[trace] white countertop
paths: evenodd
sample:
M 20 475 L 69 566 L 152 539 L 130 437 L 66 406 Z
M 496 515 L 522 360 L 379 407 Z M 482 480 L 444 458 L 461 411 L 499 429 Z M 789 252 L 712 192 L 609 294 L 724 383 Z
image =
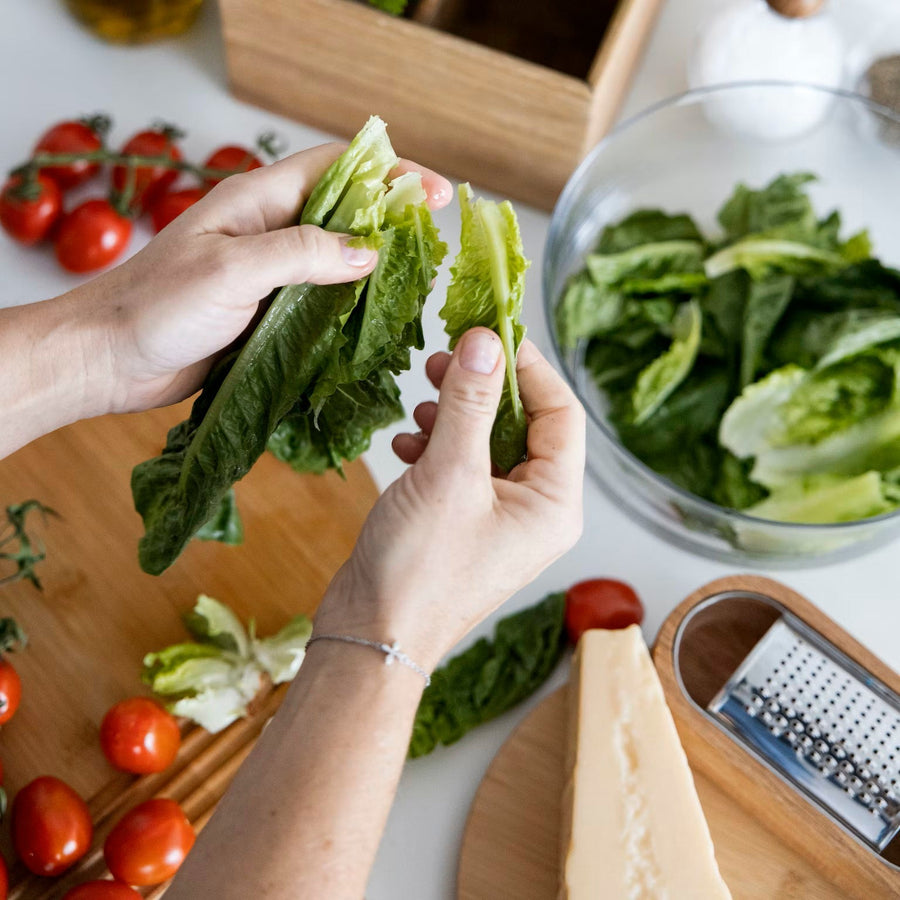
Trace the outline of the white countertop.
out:
M 118 48 L 97 42 L 69 19 L 60 0 L 5 3 L 0 18 L 0 112 L 0 169 L 24 160 L 37 136 L 54 121 L 103 109 L 115 118 L 115 142 L 158 117 L 187 127 L 186 152 L 198 158 L 220 143 L 252 141 L 262 130 L 274 128 L 287 137 L 291 151 L 313 145 L 327 136 L 238 101 L 228 94 L 216 9 L 208 3 L 196 28 L 186 37 L 146 47 Z M 474 791 L 492 756 L 535 699 L 482 728 L 459 743 L 408 765 L 368 889 L 367 900 L 448 900 L 455 895 L 455 869 L 463 826 Z M 659 540 L 625 517 L 590 481 L 585 485 L 585 534 L 577 547 L 509 603 L 506 613 L 582 578 L 607 575 L 631 581 L 647 605 L 645 635 L 650 641 L 670 609 L 695 588 L 734 569 L 686 553 Z M 900 668 L 900 603 L 897 598 L 896 547 L 888 547 L 852 562 L 773 575 L 799 590 L 894 668 Z M 698 23 L 714 8 L 718 0 L 668 0 L 629 98 L 625 114 L 685 89 L 684 60 Z M 24 249 L 0 237 L 0 307 L 45 298 L 71 288 L 76 281 L 58 269 L 50 253 Z M 539 272 L 548 216 L 517 204 L 527 253 L 534 259 L 524 316 L 531 336 L 545 349 L 548 343 L 540 307 Z M 389 450 L 389 439 L 399 427 L 378 437 L 367 459 L 377 480 L 384 486 L 402 469 Z M 895 0 L 846 0 L 838 10 L 849 30 L 873 27 L 868 13 L 893 4 Z M 422 372 L 423 355 L 401 382 L 407 409 L 433 393 Z M 431 350 L 446 346 L 433 303 L 426 315 L 426 336 Z M 452 253 L 458 219 L 452 209 L 437 216 Z M 150 237 L 141 225 L 131 248 L 136 249 Z M 562 666 L 540 696 L 566 677 Z M 445 270 L 435 290 L 439 297 L 448 277 Z

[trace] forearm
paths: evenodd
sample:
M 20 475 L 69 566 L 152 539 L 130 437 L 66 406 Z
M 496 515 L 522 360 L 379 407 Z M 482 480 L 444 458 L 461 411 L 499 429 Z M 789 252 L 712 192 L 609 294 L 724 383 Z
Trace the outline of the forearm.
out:
M 85 286 L 55 299 L 0 311 L 0 459 L 39 436 L 78 419 L 100 414 L 111 408 L 115 387 L 113 377 L 114 351 L 104 303 Z
M 277 716 L 269 723 L 166 895 L 172 900 L 209 896 L 225 900 L 257 896 L 272 900 L 359 900 L 363 893 L 406 755 L 412 723 L 424 685 L 423 678 L 402 665 L 385 666 L 383 656 L 372 649 L 327 641 L 313 644 Z

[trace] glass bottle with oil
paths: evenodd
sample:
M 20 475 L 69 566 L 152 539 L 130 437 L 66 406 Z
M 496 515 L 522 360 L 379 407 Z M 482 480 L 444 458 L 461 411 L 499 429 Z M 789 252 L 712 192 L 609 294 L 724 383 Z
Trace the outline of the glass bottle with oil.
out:
M 65 0 L 67 6 L 73 15 L 100 37 L 109 41 L 120 43 L 140 43 L 179 34 L 191 26 L 196 18 L 203 0 Z

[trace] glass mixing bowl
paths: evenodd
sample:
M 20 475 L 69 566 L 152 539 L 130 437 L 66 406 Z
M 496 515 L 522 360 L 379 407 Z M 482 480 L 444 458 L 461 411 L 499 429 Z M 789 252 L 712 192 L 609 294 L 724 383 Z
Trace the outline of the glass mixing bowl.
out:
M 721 560 L 784 567 L 849 557 L 887 542 L 900 534 L 900 512 L 848 523 L 825 525 L 788 524 L 751 517 L 692 495 L 651 470 L 621 445 L 605 414 L 604 400 L 581 365 L 584 346 L 571 351 L 561 347 L 556 335 L 553 311 L 570 275 L 582 269 L 603 228 L 635 210 L 648 207 L 691 214 L 706 233 L 718 234 L 715 213 L 739 181 L 760 187 L 782 172 L 808 171 L 820 177 L 809 191 L 820 216 L 833 209 L 841 211 L 847 235 L 866 227 L 873 238 L 875 253 L 888 265 L 900 266 L 900 116 L 851 93 L 795 84 L 768 82 L 703 88 L 663 102 L 621 125 L 593 149 L 571 178 L 557 204 L 551 220 L 544 259 L 543 286 L 545 313 L 558 363 L 588 412 L 588 470 L 610 497 L 640 523 L 677 546 Z M 796 125 L 791 127 L 791 109 L 797 110 Z

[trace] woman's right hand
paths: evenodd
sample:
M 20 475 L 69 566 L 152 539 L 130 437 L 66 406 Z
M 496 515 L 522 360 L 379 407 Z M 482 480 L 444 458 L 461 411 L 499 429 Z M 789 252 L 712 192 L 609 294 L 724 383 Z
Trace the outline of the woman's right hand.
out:
M 384 493 L 370 513 L 352 555 L 330 586 L 318 613 L 314 633 L 345 633 L 380 641 L 397 640 L 407 654 L 430 670 L 468 631 L 574 544 L 581 534 L 585 431 L 585 413 L 572 392 L 532 343 L 526 340 L 518 351 L 517 370 L 520 392 L 528 418 L 527 459 L 504 477 L 493 476 L 489 450 L 490 435 L 504 381 L 504 359 L 500 339 L 486 328 L 475 328 L 463 335 L 452 356 L 442 352 L 430 357 L 425 371 L 440 392 L 439 403 L 420 403 L 414 414 L 422 433 L 399 435 L 394 442 L 395 453 L 411 467 Z

